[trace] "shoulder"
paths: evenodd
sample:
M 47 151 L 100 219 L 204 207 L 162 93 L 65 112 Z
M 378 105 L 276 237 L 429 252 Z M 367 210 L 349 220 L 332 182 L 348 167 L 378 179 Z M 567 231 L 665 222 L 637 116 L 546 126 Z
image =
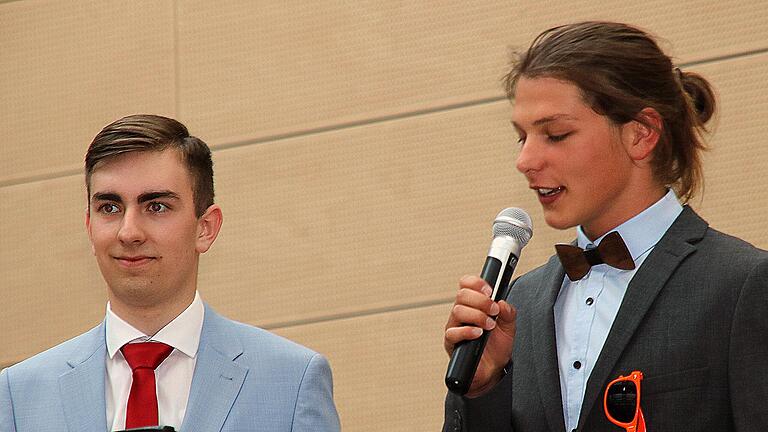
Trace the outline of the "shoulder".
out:
M 759 270 L 768 268 L 768 251 L 758 248 L 746 241 L 713 228 L 709 227 L 699 241 L 691 242 L 694 251 L 683 264 L 695 269 L 703 275 L 714 278 L 741 279 L 756 271 L 765 272 L 765 270 Z
M 752 261 L 759 261 L 768 259 L 768 251 L 761 249 L 746 241 L 734 236 L 722 232 L 710 226 L 699 244 L 715 253 L 725 253 L 736 254 L 737 257 L 746 259 Z
M 239 345 L 243 353 L 239 361 L 254 362 L 258 363 L 271 362 L 279 363 L 286 366 L 290 364 L 307 366 L 315 358 L 323 358 L 320 354 L 302 345 L 264 329 L 248 324 L 235 321 L 222 316 L 213 311 L 210 307 L 206 307 L 206 324 L 204 328 L 202 337 L 205 338 L 206 331 L 215 333 L 220 342 L 222 337 L 227 345 Z
M 266 351 L 276 353 L 282 357 L 293 357 L 307 359 L 307 360 L 318 353 L 300 344 L 261 328 L 251 325 L 234 321 L 230 321 L 234 332 L 239 335 L 245 351 Z
M 712 227 L 692 209 L 686 206 L 681 214 L 659 243 L 660 249 L 671 250 L 683 250 L 675 247 L 677 243 L 683 242 L 692 246 L 694 252 L 691 256 L 694 261 L 704 259 L 711 259 L 714 265 L 733 265 L 737 268 L 751 267 L 762 261 L 768 260 L 768 252 L 758 248 L 744 240 L 722 232 Z
M 743 286 L 748 282 L 763 281 L 768 280 L 768 251 L 763 250 L 741 239 L 721 232 L 710 227 L 699 243 L 695 244 L 696 250 L 684 264 L 692 272 L 698 274 L 698 279 L 703 279 L 705 285 L 719 285 L 723 287 L 731 287 L 734 295 L 739 295 Z
M 6 369 L 9 381 L 22 384 L 27 381 L 39 382 L 46 379 L 56 379 L 63 373 L 72 369 L 70 363 L 83 361 L 96 353 L 100 349 L 105 349 L 104 337 L 102 324 L 80 335 L 65 341 L 47 350 L 33 356 Z

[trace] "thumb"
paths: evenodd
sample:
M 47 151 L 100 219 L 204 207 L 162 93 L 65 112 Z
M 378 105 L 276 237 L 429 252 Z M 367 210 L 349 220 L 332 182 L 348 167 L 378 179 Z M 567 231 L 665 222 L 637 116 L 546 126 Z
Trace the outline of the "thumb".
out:
M 496 322 L 496 326 L 505 333 L 514 337 L 516 325 L 516 309 L 505 301 L 502 300 L 498 302 L 499 308 L 499 313 Z

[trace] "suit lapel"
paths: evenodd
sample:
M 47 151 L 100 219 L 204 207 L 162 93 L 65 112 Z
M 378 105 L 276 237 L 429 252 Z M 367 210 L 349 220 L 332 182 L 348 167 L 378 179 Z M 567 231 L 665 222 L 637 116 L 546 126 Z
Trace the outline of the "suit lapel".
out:
M 181 429 L 186 432 L 203 431 L 220 431 L 244 382 L 248 369 L 239 365 L 234 361 L 244 352 L 238 339 L 231 334 L 228 321 L 216 313 L 206 305 L 204 322 L 201 334 L 200 346 L 190 391 L 186 412 Z
M 682 213 L 659 242 L 631 280 L 624 298 L 596 363 L 588 380 L 580 416 L 579 427 L 583 426 L 596 401 L 602 397 L 603 385 L 613 378 L 610 374 L 646 314 L 668 280 L 683 260 L 697 249 L 693 244 L 702 238 L 708 227 L 707 223 L 688 207 L 685 207 Z
M 107 430 L 106 419 L 105 387 L 106 349 L 104 323 L 83 335 L 81 345 L 75 349 L 75 353 L 67 362 L 73 368 L 59 377 L 59 390 L 67 426 L 70 431 L 87 431 L 102 432 Z
M 560 431 L 565 429 L 564 422 L 555 336 L 554 315 L 554 304 L 561 288 L 564 276 L 564 270 L 557 257 L 552 257 L 543 270 L 544 276 L 541 284 L 542 289 L 536 303 L 532 308 L 533 316 L 531 317 L 535 355 L 534 362 L 540 397 L 543 405 L 550 430 Z

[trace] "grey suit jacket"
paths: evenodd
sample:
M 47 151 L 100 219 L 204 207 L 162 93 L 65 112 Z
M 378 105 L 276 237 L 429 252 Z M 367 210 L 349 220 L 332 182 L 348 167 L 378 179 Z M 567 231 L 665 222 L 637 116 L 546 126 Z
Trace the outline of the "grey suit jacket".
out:
M 303 431 L 339 431 L 340 425 L 333 401 L 331 372 L 327 361 L 320 355 L 306 348 L 263 330 L 229 320 L 217 314 L 206 305 L 200 344 L 185 417 L 180 428 L 181 432 L 206 431 Z M 3 371 L 0 375 L 0 432 L 48 432 L 59 431 L 82 432 L 103 432 L 107 430 L 105 401 L 106 351 L 104 322 L 90 331 Z
M 603 411 L 603 391 L 612 379 L 635 370 L 643 371 L 641 403 L 649 431 L 698 431 L 739 432 L 768 430 L 768 253 L 713 229 L 687 206 L 633 277 L 596 364 L 588 380 L 577 431 L 604 432 L 622 430 L 607 420 Z M 558 370 L 553 309 L 565 272 L 556 256 L 547 263 L 515 281 L 508 299 L 518 310 L 517 331 L 510 372 L 488 393 L 476 399 L 461 398 L 449 393 L 446 400 L 444 431 L 480 431 L 559 432 L 565 430 Z

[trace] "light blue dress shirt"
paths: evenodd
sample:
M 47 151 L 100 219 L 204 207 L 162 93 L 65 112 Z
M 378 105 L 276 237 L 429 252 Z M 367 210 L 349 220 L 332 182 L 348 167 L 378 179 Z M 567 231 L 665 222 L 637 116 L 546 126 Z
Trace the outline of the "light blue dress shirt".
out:
M 605 341 L 632 278 L 652 249 L 666 232 L 683 209 L 674 192 L 670 190 L 664 197 L 642 212 L 610 231 L 618 231 L 624 240 L 635 263 L 635 270 L 621 270 L 602 264 L 593 266 L 585 277 L 577 281 L 571 281 L 566 275 L 554 307 L 557 351 L 564 418 L 567 431 L 577 427 L 587 382 Z M 595 248 L 606 235 L 591 242 L 581 228 L 577 227 L 578 246 L 582 248 Z

